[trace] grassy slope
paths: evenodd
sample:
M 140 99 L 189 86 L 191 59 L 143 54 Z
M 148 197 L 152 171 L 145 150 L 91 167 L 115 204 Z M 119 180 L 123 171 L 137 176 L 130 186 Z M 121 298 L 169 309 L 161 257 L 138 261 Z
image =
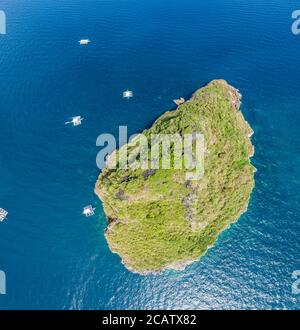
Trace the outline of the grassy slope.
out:
M 197 91 L 190 100 L 174 111 L 165 113 L 153 125 L 149 130 L 143 131 L 148 135 L 152 133 L 191 133 L 195 130 L 204 134 L 206 143 L 205 174 L 201 180 L 186 184 L 184 170 L 159 170 L 145 181 L 142 170 L 104 170 L 100 176 L 96 186 L 96 190 L 103 202 L 106 214 L 111 221 L 106 234 L 111 249 L 122 257 L 124 263 L 129 269 L 142 273 L 173 267 L 188 260 L 198 259 L 217 238 L 221 231 L 237 220 L 247 207 L 254 184 L 254 167 L 250 164 L 249 155 L 254 151 L 248 136 L 253 132 L 240 112 L 237 91 L 222 80 L 215 80 L 205 87 Z M 184 201 L 189 194 L 193 197 L 188 206 Z M 193 220 L 189 219 L 188 214 L 193 214 Z

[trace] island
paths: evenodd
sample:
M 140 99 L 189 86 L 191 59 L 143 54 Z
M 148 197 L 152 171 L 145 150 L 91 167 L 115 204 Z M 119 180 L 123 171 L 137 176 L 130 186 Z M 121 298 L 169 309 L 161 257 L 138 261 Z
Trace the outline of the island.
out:
M 204 175 L 198 180 L 187 180 L 185 168 L 179 169 L 172 167 L 168 169 L 135 169 L 105 168 L 101 173 L 96 184 L 95 191 L 101 200 L 108 220 L 108 224 L 105 234 L 110 249 L 121 257 L 123 264 L 131 271 L 142 275 L 155 274 L 167 269 L 182 270 L 188 265 L 200 259 L 216 241 L 221 233 L 238 219 L 247 210 L 251 194 L 255 184 L 254 179 L 255 167 L 251 164 L 254 148 L 250 139 L 253 132 L 240 110 L 241 96 L 238 90 L 231 86 L 224 80 L 215 80 L 195 92 L 190 99 L 179 105 L 175 110 L 167 112 L 157 119 L 151 127 L 143 132 L 147 137 L 154 133 L 177 134 L 183 135 L 188 133 L 199 132 L 203 134 L 205 143 L 204 166 Z

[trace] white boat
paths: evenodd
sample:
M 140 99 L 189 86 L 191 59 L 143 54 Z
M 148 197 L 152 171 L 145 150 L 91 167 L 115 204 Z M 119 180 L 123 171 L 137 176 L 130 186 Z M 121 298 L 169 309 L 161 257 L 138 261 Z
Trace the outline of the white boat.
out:
M 65 123 L 66 125 L 68 124 L 72 124 L 73 126 L 77 126 L 81 125 L 83 120 L 85 119 L 80 116 L 74 116 L 76 117 L 72 117 L 71 119 L 72 120 Z
M 180 99 L 176 99 L 172 101 L 178 106 L 186 102 L 185 101 L 185 100 L 182 96 Z
M 89 205 L 85 207 L 84 208 L 82 213 L 87 217 L 90 217 L 94 215 L 95 213 L 95 207 L 94 209 L 92 205 Z
M 88 39 L 81 39 L 79 42 L 80 45 L 86 45 L 90 43 L 91 41 Z
M 4 221 L 6 218 L 8 214 L 9 213 L 5 210 L 1 208 L 0 209 L 0 222 Z
M 133 97 L 133 92 L 129 90 L 127 90 L 123 92 L 123 98 L 127 98 L 128 99 Z

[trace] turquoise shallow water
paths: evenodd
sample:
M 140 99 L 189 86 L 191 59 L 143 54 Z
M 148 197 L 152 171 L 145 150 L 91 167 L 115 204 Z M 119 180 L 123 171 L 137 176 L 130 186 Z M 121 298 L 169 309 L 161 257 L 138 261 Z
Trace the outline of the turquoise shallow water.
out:
M 300 37 L 291 33 L 291 12 L 299 7 L 298 1 L 186 0 L 143 0 L 62 0 L 9 1 L 1 0 L 0 7 L 7 14 L 7 35 L 0 37 L 0 205 L 9 211 L 9 219 L 0 225 L 0 269 L 7 273 L 7 295 L 0 295 L 0 309 L 103 309 L 180 308 L 184 309 L 221 308 L 300 308 L 300 297 L 291 293 L 291 272 L 300 268 L 299 175 L 300 69 L 299 65 Z M 179 96 L 189 96 L 195 90 L 215 78 L 225 78 L 243 93 L 242 111 L 255 131 L 253 141 L 256 151 L 253 161 L 258 170 L 256 174 L 256 187 L 247 213 L 218 239 L 216 244 L 200 262 L 195 263 L 182 272 L 167 272 L 161 275 L 144 277 L 130 273 L 123 267 L 118 256 L 110 253 L 103 235 L 106 223 L 101 204 L 92 191 L 98 172 L 95 161 L 98 150 L 95 144 L 98 135 L 105 132 L 117 133 L 119 125 L 128 125 L 130 133 L 135 133 L 149 126 L 157 116 L 173 107 L 172 100 Z M 63 126 L 67 118 L 77 113 L 86 118 L 83 125 L 75 129 Z M 81 217 L 82 207 L 90 203 L 97 205 L 96 217 L 88 219 Z M 121 92 L 128 88 L 134 90 L 135 98 L 129 102 L 122 101 Z M 86 47 L 77 46 L 80 38 L 90 38 L 93 42 Z

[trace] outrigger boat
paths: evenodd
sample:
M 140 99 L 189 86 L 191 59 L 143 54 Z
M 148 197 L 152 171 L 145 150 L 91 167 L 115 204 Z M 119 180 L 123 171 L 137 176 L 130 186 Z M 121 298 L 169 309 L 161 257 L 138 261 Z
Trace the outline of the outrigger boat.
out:
M 9 213 L 5 210 L 1 208 L 0 209 L 0 222 L 3 222 L 6 218 L 8 214 Z
M 90 43 L 91 41 L 88 39 L 81 39 L 79 42 L 80 45 L 86 45 Z
M 95 213 L 95 207 L 94 209 L 92 205 L 91 205 L 84 207 L 82 214 L 83 213 L 86 217 L 90 217 L 94 215 Z
M 176 105 L 178 106 L 184 103 L 185 103 L 185 99 L 182 97 L 179 99 L 177 99 L 173 100 Z
M 71 121 L 69 121 L 64 124 L 68 125 L 66 124 L 72 124 L 73 126 L 77 126 L 81 125 L 83 120 L 85 119 L 80 116 L 74 116 L 76 117 L 72 117 Z
M 123 92 L 123 98 L 127 98 L 128 99 L 133 97 L 133 92 L 128 90 L 127 90 Z

